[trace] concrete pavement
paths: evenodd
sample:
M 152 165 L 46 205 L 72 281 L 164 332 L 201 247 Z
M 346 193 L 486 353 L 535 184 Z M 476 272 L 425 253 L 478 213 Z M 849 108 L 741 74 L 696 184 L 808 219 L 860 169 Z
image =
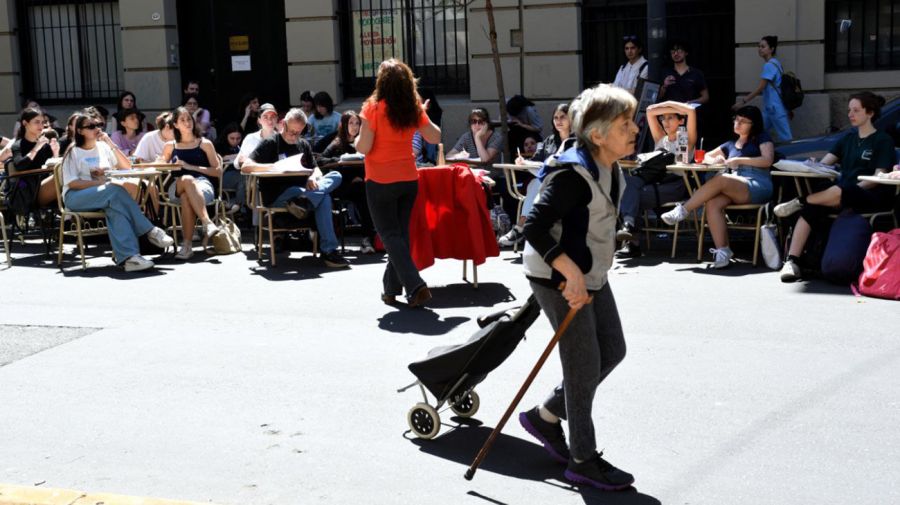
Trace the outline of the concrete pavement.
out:
M 782 285 L 774 272 L 741 264 L 719 273 L 684 257 L 670 263 L 655 255 L 617 265 L 611 275 L 629 346 L 628 357 L 598 390 L 594 414 L 600 446 L 610 461 L 636 475 L 635 492 L 605 493 L 573 487 L 513 418 L 473 481 L 465 481 L 462 474 L 553 333 L 542 316 L 514 354 L 479 386 L 482 407 L 471 422 L 462 425 L 443 412 L 444 426 L 435 441 L 418 441 L 407 432 L 406 411 L 422 398 L 416 391 L 395 392 L 414 379 L 405 367 L 435 346 L 461 342 L 477 329 L 477 315 L 522 302 L 528 295 L 527 284 L 511 251 L 479 267 L 479 290 L 461 282 L 461 262 L 444 259 L 423 273 L 436 297 L 428 310 L 395 309 L 381 304 L 379 296 L 383 264 L 378 256 L 355 260 L 351 271 L 327 270 L 299 252 L 280 260 L 278 269 L 261 268 L 242 254 L 163 265 L 154 273 L 132 277 L 105 266 L 107 259 L 95 259 L 88 271 L 62 274 L 39 257 L 16 254 L 14 268 L 0 271 L 4 303 L 0 317 L 0 373 L 0 483 L 74 489 L 227 504 L 382 503 L 513 504 L 564 503 L 641 504 L 900 503 L 896 462 L 900 453 L 900 376 L 899 307 L 895 302 L 853 297 L 848 289 L 817 282 Z M 554 354 L 526 396 L 522 408 L 538 403 L 560 377 L 558 359 Z M 22 334 L 44 334 L 42 344 Z M 37 332 L 30 325 L 55 328 Z

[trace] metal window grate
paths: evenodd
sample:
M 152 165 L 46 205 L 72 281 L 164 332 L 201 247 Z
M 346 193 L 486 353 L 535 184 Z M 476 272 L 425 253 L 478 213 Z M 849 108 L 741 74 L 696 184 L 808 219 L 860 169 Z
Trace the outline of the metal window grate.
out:
M 900 69 L 900 0 L 826 0 L 825 32 L 826 72 Z
M 342 57 L 345 92 L 348 96 L 361 96 L 371 92 L 378 66 L 385 59 L 394 57 L 404 60 L 413 70 L 422 85 L 431 87 L 438 93 L 469 93 L 466 1 L 460 0 L 342 0 L 340 12 Z
M 69 101 L 114 100 L 122 88 L 123 75 L 118 1 L 91 1 L 17 0 L 23 81 L 26 95 L 39 101 L 48 103 Z

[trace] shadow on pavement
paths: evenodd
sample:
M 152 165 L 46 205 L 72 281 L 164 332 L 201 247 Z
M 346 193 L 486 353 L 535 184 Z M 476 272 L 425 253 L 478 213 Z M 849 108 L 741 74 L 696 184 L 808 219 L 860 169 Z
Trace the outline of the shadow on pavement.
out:
M 850 285 L 841 285 L 833 284 L 821 279 L 814 279 L 806 282 L 798 283 L 796 291 L 800 293 L 838 295 L 852 296 L 853 294 L 849 286 Z
M 604 492 L 596 489 L 571 485 L 563 476 L 564 467 L 552 461 L 540 445 L 501 433 L 497 438 L 490 452 L 480 466 L 478 471 L 485 471 L 519 479 L 541 481 L 565 491 L 580 493 L 586 504 L 623 505 L 660 505 L 660 501 L 653 497 L 639 492 L 633 488 L 620 492 Z M 492 428 L 481 426 L 456 428 L 432 440 L 412 439 L 412 443 L 418 446 L 420 451 L 460 464 L 459 478 L 463 479 L 466 468 L 471 464 L 482 445 L 491 433 Z M 488 503 L 500 504 L 506 502 L 471 490 L 467 494 L 483 499 Z M 477 483 L 477 472 L 472 482 Z
M 460 283 L 443 286 L 430 287 L 433 297 L 426 305 L 431 308 L 486 307 L 493 307 L 495 304 L 513 302 L 517 300 L 506 285 L 498 283 L 479 283 L 477 290 L 469 283 Z
M 393 333 L 411 333 L 430 336 L 443 335 L 450 332 L 454 328 L 471 319 L 466 317 L 452 317 L 442 320 L 438 314 L 427 309 L 416 308 L 412 309 L 402 306 L 378 319 L 378 328 Z

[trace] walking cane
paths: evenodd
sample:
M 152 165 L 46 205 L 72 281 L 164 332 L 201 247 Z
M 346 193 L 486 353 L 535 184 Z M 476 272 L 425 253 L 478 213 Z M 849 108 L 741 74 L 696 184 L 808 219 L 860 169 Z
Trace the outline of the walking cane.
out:
M 465 480 L 472 480 L 475 472 L 488 453 L 497 437 L 517 406 L 562 335 L 568 327 L 578 310 L 572 307 L 551 339 L 547 346 L 509 406 L 498 424 L 491 433 L 487 440 L 481 448 L 473 462 L 465 473 Z M 585 305 L 591 304 L 593 297 L 590 297 Z

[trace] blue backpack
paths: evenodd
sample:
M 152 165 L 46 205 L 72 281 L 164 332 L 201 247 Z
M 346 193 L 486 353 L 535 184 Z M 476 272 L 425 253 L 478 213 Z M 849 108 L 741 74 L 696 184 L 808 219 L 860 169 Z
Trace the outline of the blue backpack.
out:
M 868 220 L 861 216 L 850 211 L 845 211 L 838 216 L 832 226 L 822 258 L 821 265 L 822 276 L 828 281 L 838 284 L 848 284 L 857 280 L 863 269 L 863 264 L 873 231 Z

